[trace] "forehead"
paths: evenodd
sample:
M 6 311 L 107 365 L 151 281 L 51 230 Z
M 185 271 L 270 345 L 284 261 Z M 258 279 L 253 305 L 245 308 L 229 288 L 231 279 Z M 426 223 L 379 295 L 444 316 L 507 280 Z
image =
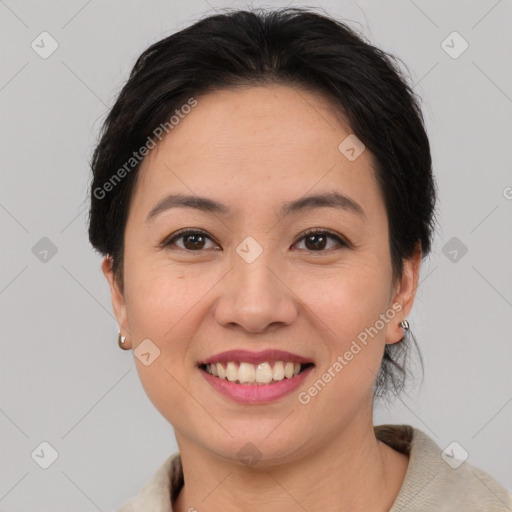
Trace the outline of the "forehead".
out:
M 238 154 L 244 151 L 265 148 L 268 152 L 273 148 L 298 151 L 304 144 L 308 144 L 310 151 L 318 142 L 325 146 L 332 145 L 336 148 L 339 137 L 350 133 L 350 128 L 339 113 L 323 95 L 294 86 L 276 85 L 251 87 L 247 86 L 211 92 L 196 98 L 197 104 L 173 129 L 168 138 L 183 149 L 198 149 L 197 144 L 202 143 L 206 145 L 200 149 L 217 149 L 228 148 Z
M 176 188 L 183 192 L 204 195 L 213 190 L 219 193 L 229 191 L 228 197 L 224 196 L 222 201 L 249 198 L 253 201 L 267 197 L 288 195 L 294 199 L 318 187 L 323 190 L 336 188 L 342 193 L 371 196 L 378 193 L 376 181 L 373 174 L 373 158 L 369 151 L 364 150 L 356 160 L 350 162 L 338 147 L 351 133 L 350 127 L 328 99 L 320 94 L 300 88 L 282 85 L 246 87 L 217 91 L 196 97 L 197 105 L 184 115 L 165 138 L 150 152 L 141 165 L 134 195 L 138 195 L 139 203 L 145 203 L 148 211 L 160 197 Z

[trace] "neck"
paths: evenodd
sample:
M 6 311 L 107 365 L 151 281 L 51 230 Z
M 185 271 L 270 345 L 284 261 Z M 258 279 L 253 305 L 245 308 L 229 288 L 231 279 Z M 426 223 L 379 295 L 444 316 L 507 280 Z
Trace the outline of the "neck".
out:
M 265 464 L 263 460 L 253 467 L 248 467 L 222 459 L 182 436 L 176 433 L 183 466 L 185 485 L 173 506 L 175 512 L 185 512 L 196 509 L 202 512 L 233 511 L 261 512 L 262 508 L 267 512 L 275 512 L 285 510 L 340 510 L 385 512 L 391 507 L 402 484 L 408 464 L 408 457 L 397 452 L 375 438 L 371 417 L 361 425 L 359 421 L 349 425 L 329 442 L 320 447 L 316 445 L 300 457 L 279 465 Z

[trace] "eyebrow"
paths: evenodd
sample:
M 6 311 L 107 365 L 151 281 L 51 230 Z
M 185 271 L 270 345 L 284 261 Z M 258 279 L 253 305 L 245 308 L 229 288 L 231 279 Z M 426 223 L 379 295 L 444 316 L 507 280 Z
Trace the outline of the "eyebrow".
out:
M 347 196 L 336 191 L 331 192 L 306 196 L 296 200 L 283 202 L 280 213 L 282 217 L 295 213 L 316 208 L 327 207 L 342 209 L 346 211 L 351 212 L 365 219 L 365 214 L 363 208 L 356 202 Z M 192 195 L 176 194 L 170 194 L 157 203 L 148 214 L 145 221 L 148 222 L 159 214 L 173 208 L 192 208 L 204 212 L 225 215 L 230 214 L 229 206 L 206 197 Z

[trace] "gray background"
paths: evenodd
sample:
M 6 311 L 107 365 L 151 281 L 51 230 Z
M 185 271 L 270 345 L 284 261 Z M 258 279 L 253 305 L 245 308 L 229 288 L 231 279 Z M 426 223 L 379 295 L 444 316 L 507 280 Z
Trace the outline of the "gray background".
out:
M 65 1 L 27 2 L 0 0 L 0 33 L 2 52 L 0 139 L 2 143 L 0 203 L 1 250 L 0 293 L 1 348 L 0 365 L 0 511 L 109 511 L 137 492 L 176 448 L 171 427 L 150 402 L 138 380 L 132 353 L 119 350 L 108 287 L 100 269 L 101 258 L 90 248 L 87 236 L 88 162 L 101 122 L 139 54 L 153 42 L 220 8 L 251 6 L 246 2 L 188 1 Z M 468 461 L 493 475 L 502 484 L 512 490 L 512 379 L 511 375 L 512 285 L 512 199 L 511 146 L 512 80 L 510 64 L 512 6 L 510 1 L 335 1 L 292 5 L 317 5 L 364 33 L 372 43 L 402 58 L 423 101 L 440 194 L 438 231 L 431 259 L 425 260 L 416 304 L 410 320 L 425 359 L 425 382 L 390 404 L 377 407 L 374 423 L 408 423 L 424 430 L 443 448 L 456 440 L 469 454 Z M 455 30 L 470 44 L 457 59 L 447 54 L 441 43 Z M 58 459 L 44 470 L 30 456 L 46 440 L 58 453 Z M 46 30 L 60 46 L 45 60 L 30 45 Z M 462 49 L 460 40 L 447 39 L 452 52 Z M 290 4 L 253 2 L 253 6 L 277 6 Z M 49 246 L 48 238 L 58 252 L 41 252 Z

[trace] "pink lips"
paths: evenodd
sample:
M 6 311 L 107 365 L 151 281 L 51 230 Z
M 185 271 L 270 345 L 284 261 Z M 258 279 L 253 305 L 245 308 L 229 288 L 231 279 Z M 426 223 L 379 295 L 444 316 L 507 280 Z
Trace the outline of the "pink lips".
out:
M 279 399 L 295 390 L 304 380 L 315 367 L 312 366 L 307 368 L 297 375 L 289 379 L 286 378 L 278 382 L 267 384 L 256 384 L 252 385 L 246 384 L 238 384 L 213 376 L 200 369 L 202 375 L 211 386 L 219 392 L 224 395 L 239 403 L 260 404 L 271 402 Z
M 278 400 L 298 388 L 315 366 L 309 366 L 297 375 L 291 378 L 285 378 L 281 381 L 268 384 L 238 384 L 212 375 L 201 369 L 201 374 L 212 387 L 223 395 L 239 403 L 254 404 L 263 404 Z M 296 354 L 275 349 L 270 349 L 259 352 L 252 352 L 244 350 L 233 350 L 219 353 L 199 363 L 199 366 L 215 363 L 240 362 L 247 362 L 253 364 L 276 361 L 299 363 L 312 363 L 312 361 Z

